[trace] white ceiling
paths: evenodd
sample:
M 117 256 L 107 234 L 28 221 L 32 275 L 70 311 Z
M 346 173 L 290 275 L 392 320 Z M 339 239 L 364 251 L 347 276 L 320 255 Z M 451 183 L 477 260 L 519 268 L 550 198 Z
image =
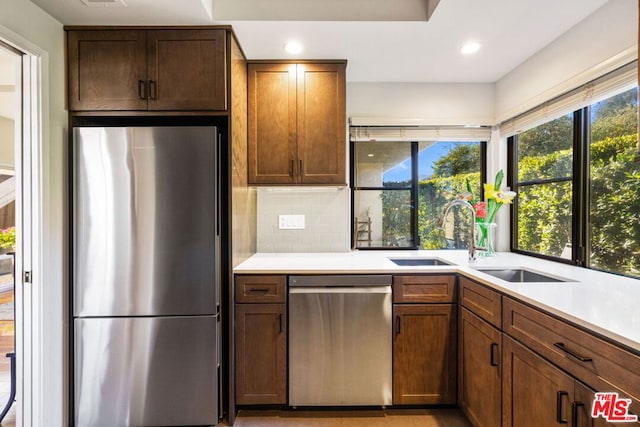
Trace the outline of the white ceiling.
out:
M 232 24 L 248 59 L 270 59 L 291 58 L 282 50 L 286 42 L 294 38 L 303 43 L 306 49 L 296 58 L 313 59 L 348 59 L 347 80 L 354 82 L 378 81 L 395 82 L 495 82 L 529 57 L 565 32 L 608 1 L 600 0 L 441 0 L 428 22 L 412 21 L 339 21 L 346 17 L 336 16 L 334 21 L 309 21 L 301 9 L 299 20 L 242 20 L 256 16 L 248 13 L 232 21 L 216 20 L 216 9 L 229 0 L 124 0 L 128 7 L 87 7 L 79 0 L 32 0 L 64 24 L 71 25 L 194 25 Z M 482 43 L 482 49 L 474 56 L 461 56 L 458 49 L 470 38 Z M 292 12 L 281 5 L 286 1 L 292 7 L 303 0 L 278 0 L 284 19 L 293 19 Z M 231 0 L 237 3 L 246 3 L 257 0 Z M 394 0 L 387 0 L 399 5 L 404 3 Z

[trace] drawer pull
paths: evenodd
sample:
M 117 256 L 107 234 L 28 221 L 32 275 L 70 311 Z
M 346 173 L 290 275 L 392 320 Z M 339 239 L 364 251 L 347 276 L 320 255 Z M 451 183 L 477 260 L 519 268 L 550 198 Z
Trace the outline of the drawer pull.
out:
M 498 344 L 496 343 L 491 343 L 490 348 L 490 362 L 491 366 L 497 367 L 500 365 L 499 364 L 496 360 L 495 354 L 498 349 Z
M 145 81 L 143 80 L 138 80 L 138 94 L 140 99 L 144 100 L 147 98 L 146 93 L 146 88 Z
M 558 391 L 557 394 L 557 422 L 561 424 L 568 424 L 568 420 L 565 418 L 563 418 L 563 397 L 567 396 L 568 398 L 568 393 L 564 391 Z
M 564 343 L 560 342 L 556 342 L 558 343 L 554 343 L 554 346 L 558 348 L 564 352 L 577 359 L 582 362 L 591 362 L 593 358 L 583 356 L 567 348 Z
M 157 99 L 157 92 L 156 85 L 156 81 L 152 80 L 149 80 L 149 95 L 150 99 L 155 100 Z
M 269 292 L 269 289 L 267 288 L 252 288 L 247 292 L 251 293 L 266 294 Z
M 572 427 L 578 427 L 579 425 L 578 421 L 579 413 L 579 408 L 584 408 L 584 403 L 577 401 L 572 403 Z

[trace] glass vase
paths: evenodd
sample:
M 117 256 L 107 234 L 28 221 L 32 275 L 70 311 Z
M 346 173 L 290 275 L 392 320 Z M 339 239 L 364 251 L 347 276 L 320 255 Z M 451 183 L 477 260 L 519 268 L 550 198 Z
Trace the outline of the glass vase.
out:
M 497 223 L 476 223 L 476 248 L 478 256 L 487 257 L 495 256 L 494 246 Z

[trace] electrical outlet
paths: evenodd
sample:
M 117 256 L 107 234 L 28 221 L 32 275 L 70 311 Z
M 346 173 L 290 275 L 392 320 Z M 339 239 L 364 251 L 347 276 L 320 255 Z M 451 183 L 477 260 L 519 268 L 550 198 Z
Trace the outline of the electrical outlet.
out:
M 279 220 L 278 225 L 281 230 L 287 229 L 291 230 L 292 229 L 305 229 L 305 215 L 279 215 Z

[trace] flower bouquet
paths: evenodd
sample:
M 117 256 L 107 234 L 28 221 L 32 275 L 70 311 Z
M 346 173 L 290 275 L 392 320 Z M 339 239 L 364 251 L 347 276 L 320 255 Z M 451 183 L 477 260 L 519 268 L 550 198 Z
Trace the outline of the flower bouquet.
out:
M 466 183 L 467 191 L 458 197 L 467 201 L 472 205 L 475 212 L 475 218 L 477 234 L 476 235 L 476 248 L 484 250 L 481 255 L 488 256 L 493 256 L 495 253 L 493 247 L 493 234 L 496 228 L 495 217 L 498 211 L 503 204 L 511 204 L 516 195 L 515 192 L 501 189 L 504 173 L 501 168 L 496 175 L 494 183 L 484 183 L 484 201 L 474 200 L 470 182 L 467 178 Z

